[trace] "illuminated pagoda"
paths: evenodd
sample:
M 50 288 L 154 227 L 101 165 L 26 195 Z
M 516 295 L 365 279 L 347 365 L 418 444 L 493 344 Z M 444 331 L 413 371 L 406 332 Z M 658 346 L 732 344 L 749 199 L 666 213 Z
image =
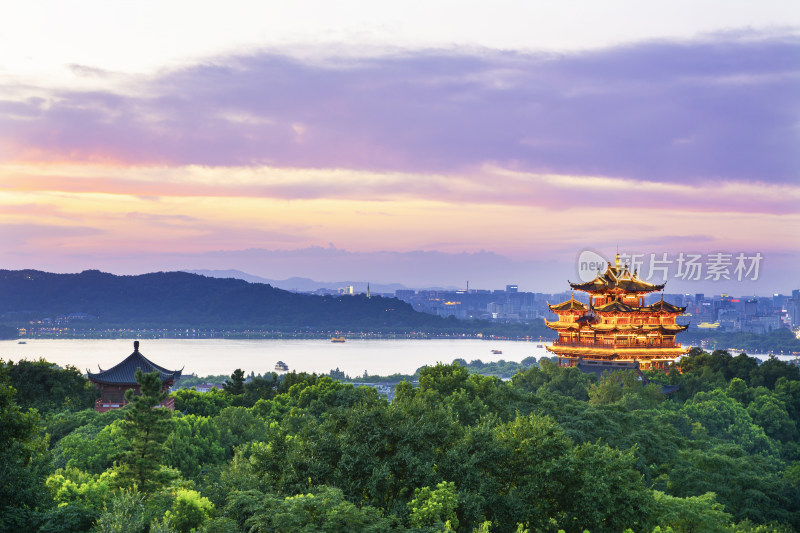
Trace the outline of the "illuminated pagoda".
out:
M 687 329 L 689 325 L 678 325 L 675 318 L 684 312 L 685 307 L 678 307 L 662 300 L 650 305 L 644 305 L 645 294 L 663 290 L 664 285 L 652 284 L 640 279 L 635 270 L 632 274 L 626 266 L 621 266 L 618 253 L 614 265 L 609 262 L 605 272 L 599 273 L 594 280 L 584 283 L 570 283 L 572 289 L 590 293 L 590 302 L 588 306 L 571 297 L 568 301 L 555 305 L 549 305 L 550 310 L 559 317 L 556 321 L 545 321 L 546 325 L 558 333 L 558 337 L 547 349 L 558 356 L 560 366 L 574 366 L 612 369 L 617 368 L 659 369 L 666 371 L 676 358 L 688 352 L 688 348 L 684 348 L 675 340 L 676 334 Z
M 136 382 L 135 375 L 137 369 L 141 369 L 143 373 L 150 373 L 157 371 L 161 373 L 162 391 L 167 391 L 181 377 L 182 369 L 175 371 L 166 369 L 150 361 L 139 352 L 139 341 L 134 341 L 134 352 L 116 365 L 106 370 L 95 373 L 88 372 L 88 379 L 100 390 L 100 397 L 95 404 L 95 410 L 101 413 L 113 409 L 124 407 L 127 403 L 124 396 L 127 389 L 133 389 L 136 394 L 140 394 L 140 385 Z M 174 409 L 174 399 L 168 396 L 160 406 Z

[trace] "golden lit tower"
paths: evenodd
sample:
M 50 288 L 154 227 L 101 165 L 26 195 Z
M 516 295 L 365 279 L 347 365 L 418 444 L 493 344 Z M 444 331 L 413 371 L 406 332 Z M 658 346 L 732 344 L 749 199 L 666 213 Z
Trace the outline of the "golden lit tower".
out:
M 676 334 L 685 330 L 689 326 L 676 324 L 676 317 L 684 312 L 685 307 L 678 307 L 661 300 L 649 306 L 644 305 L 645 294 L 662 290 L 664 285 L 652 284 L 640 279 L 635 271 L 631 273 L 626 266 L 621 266 L 618 252 L 614 266 L 609 261 L 606 271 L 588 283 L 569 283 L 573 289 L 589 293 L 591 303 L 587 306 L 573 298 L 558 305 L 547 305 L 559 317 L 555 322 L 545 321 L 548 327 L 558 332 L 558 338 L 546 349 L 557 355 L 562 366 L 574 366 L 581 361 L 625 363 L 637 363 L 640 369 L 657 369 L 666 370 L 676 358 L 688 351 L 675 341 Z

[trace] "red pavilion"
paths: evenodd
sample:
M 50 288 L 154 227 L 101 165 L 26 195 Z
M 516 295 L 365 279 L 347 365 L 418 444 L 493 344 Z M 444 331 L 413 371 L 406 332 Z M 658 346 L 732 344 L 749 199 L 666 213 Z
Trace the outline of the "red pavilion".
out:
M 124 407 L 127 403 L 124 396 L 127 389 L 133 389 L 138 395 L 140 387 L 135 378 L 136 369 L 141 369 L 143 373 L 161 372 L 162 390 L 167 391 L 181 376 L 182 370 L 169 370 L 157 365 L 146 358 L 139 351 L 139 341 L 134 341 L 134 352 L 116 365 L 106 370 L 95 373 L 88 372 L 88 379 L 100 390 L 100 398 L 96 401 L 95 410 L 101 413 L 113 409 Z M 160 405 L 174 410 L 174 399 L 169 397 Z

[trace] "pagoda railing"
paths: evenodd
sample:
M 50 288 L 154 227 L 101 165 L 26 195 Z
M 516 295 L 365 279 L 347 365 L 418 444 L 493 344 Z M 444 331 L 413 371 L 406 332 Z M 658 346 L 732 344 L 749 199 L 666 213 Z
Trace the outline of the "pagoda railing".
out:
M 680 345 L 672 341 L 659 342 L 633 341 L 624 341 L 610 342 L 600 341 L 596 342 L 590 341 L 563 341 L 557 340 L 553 342 L 553 346 L 580 347 L 609 348 L 653 347 L 660 348 L 669 348 L 680 347 Z
M 102 399 L 98 399 L 95 403 L 95 410 L 102 413 L 111 410 L 125 407 L 129 402 L 123 401 L 119 402 L 112 402 Z M 169 395 L 164 401 L 159 404 L 159 407 L 165 407 L 174 411 L 175 405 L 175 398 Z

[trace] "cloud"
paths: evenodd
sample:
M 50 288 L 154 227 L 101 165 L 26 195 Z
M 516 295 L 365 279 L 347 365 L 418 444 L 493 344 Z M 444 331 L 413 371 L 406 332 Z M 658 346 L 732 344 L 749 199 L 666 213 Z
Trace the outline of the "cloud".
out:
M 77 64 L 70 64 L 68 67 L 71 72 L 77 76 L 82 77 L 105 77 L 112 74 L 107 71 L 100 68 L 85 65 Z
M 39 246 L 45 245 L 51 247 L 51 251 L 55 252 L 55 249 L 62 248 L 63 240 L 96 236 L 103 232 L 99 229 L 86 226 L 70 226 L 30 223 L 0 223 L 0 239 L 4 243 L 5 253 L 14 254 L 19 251 L 32 250 Z
M 796 148 L 800 141 L 800 64 L 800 41 L 796 37 L 723 35 L 692 41 L 658 41 L 566 54 L 548 54 L 474 50 L 459 52 L 433 50 L 389 56 L 306 62 L 269 52 L 221 58 L 138 81 L 138 95 L 107 90 L 41 92 L 46 101 L 28 100 L 0 102 L 0 111 L 7 125 L 0 135 L 0 147 L 7 146 L 6 160 L 112 161 L 138 165 L 271 166 L 305 168 L 334 168 L 384 172 L 452 174 L 490 164 L 525 172 L 619 177 L 660 182 L 735 181 L 793 183 L 800 171 Z
M 454 174 L 415 174 L 404 172 L 380 172 L 360 170 L 279 168 L 258 166 L 244 167 L 202 167 L 194 165 L 183 167 L 123 167 L 102 165 L 0 165 L 4 190 L 26 192 L 55 191 L 72 195 L 95 194 L 136 197 L 152 201 L 160 201 L 166 198 L 254 198 L 284 200 L 336 200 L 362 202 L 383 202 L 422 201 L 461 206 L 466 204 L 538 207 L 554 210 L 605 209 L 623 206 L 685 212 L 727 212 L 777 214 L 795 214 L 800 200 L 800 187 L 794 184 L 768 184 L 727 180 L 674 183 L 612 177 L 530 173 L 488 165 Z M 356 213 L 375 217 L 381 210 L 360 211 Z

